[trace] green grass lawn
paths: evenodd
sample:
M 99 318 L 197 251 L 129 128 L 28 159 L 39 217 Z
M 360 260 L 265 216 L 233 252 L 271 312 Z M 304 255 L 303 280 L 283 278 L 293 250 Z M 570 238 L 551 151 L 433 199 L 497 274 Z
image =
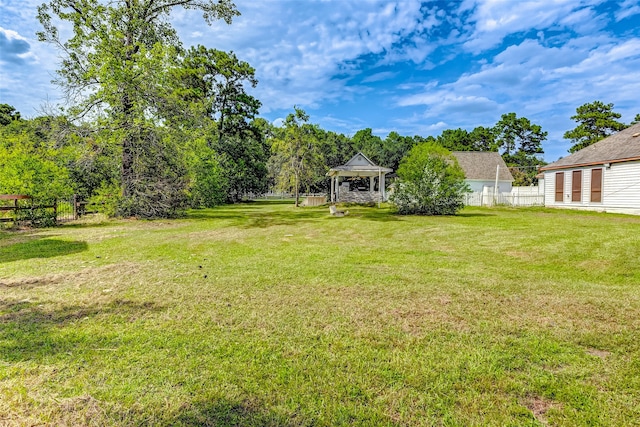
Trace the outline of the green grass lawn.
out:
M 297 208 L 281 202 L 259 202 L 192 212 L 186 219 L 167 221 L 91 221 L 48 229 L 0 233 L 0 425 L 331 426 L 433 426 L 510 425 L 621 426 L 640 425 L 640 217 L 541 209 L 467 208 L 456 217 L 398 217 L 383 208 L 350 207 L 349 217 L 331 218 L 327 208 Z

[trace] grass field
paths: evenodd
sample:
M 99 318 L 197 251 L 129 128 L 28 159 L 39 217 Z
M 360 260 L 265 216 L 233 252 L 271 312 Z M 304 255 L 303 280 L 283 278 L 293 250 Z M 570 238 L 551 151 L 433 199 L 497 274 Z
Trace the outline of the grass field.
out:
M 333 219 L 326 208 L 298 208 L 279 202 L 253 203 L 192 212 L 186 219 L 167 221 L 91 221 L 49 229 L 0 233 L 0 425 L 323 426 L 486 426 L 640 426 L 640 217 L 541 209 L 467 208 L 455 217 L 397 217 L 385 209 L 350 207 L 350 216 Z

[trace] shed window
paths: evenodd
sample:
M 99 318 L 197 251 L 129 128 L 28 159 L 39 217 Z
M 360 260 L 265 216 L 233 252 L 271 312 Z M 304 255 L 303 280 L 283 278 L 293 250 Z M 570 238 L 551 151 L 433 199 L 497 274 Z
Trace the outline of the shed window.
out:
M 558 202 L 562 202 L 563 200 L 564 186 L 564 172 L 557 172 L 555 175 L 555 201 Z
M 581 202 L 582 180 L 582 173 L 581 169 L 576 171 L 573 171 L 572 176 L 572 202 Z
M 596 169 L 591 169 L 591 193 L 590 202 L 602 202 L 602 168 Z

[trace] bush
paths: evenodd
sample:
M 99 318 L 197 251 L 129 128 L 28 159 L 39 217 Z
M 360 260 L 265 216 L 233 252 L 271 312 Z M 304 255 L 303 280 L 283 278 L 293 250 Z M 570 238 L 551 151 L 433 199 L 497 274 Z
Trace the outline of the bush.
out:
M 87 209 L 91 211 L 97 211 L 109 217 L 115 217 L 119 206 L 121 203 L 121 191 L 119 186 L 115 184 L 111 184 L 103 183 L 101 187 L 96 190 L 94 195 L 89 198 Z
M 205 145 L 198 147 L 198 151 L 194 151 L 190 160 L 189 167 L 191 171 L 191 178 L 189 200 L 189 205 L 193 208 L 208 208 L 224 204 L 227 199 L 226 189 L 227 187 L 227 181 L 224 176 L 224 172 L 220 164 L 217 159 L 214 151 Z
M 465 195 L 470 190 L 464 180 L 464 173 L 451 153 L 442 147 L 432 143 L 424 143 L 412 148 L 402 161 L 398 170 L 399 181 L 395 190 L 390 199 L 396 206 L 398 213 L 403 214 L 438 215 L 453 215 L 463 208 Z
M 27 222 L 32 228 L 40 228 L 53 227 L 57 225 L 56 213 L 53 208 L 47 208 L 40 206 L 36 206 L 31 209 L 17 211 L 16 216 L 16 223 L 19 224 Z M 54 202 L 43 202 L 48 205 Z
M 69 177 L 69 172 L 63 164 L 61 151 L 54 148 L 47 142 L 40 141 L 29 132 L 28 124 L 17 124 L 0 130 L 0 194 L 26 194 L 38 199 L 61 197 L 66 197 L 73 194 L 73 185 Z

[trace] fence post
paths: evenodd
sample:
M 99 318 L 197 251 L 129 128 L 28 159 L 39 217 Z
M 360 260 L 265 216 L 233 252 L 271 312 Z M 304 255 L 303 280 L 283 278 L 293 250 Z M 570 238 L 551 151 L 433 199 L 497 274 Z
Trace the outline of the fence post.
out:
M 76 220 L 78 219 L 78 211 L 77 206 L 78 208 L 77 200 L 77 196 L 75 193 L 73 196 L 73 219 Z
M 54 199 L 53 204 L 54 220 L 54 224 L 58 225 L 57 224 L 57 216 L 58 218 L 57 206 L 58 202 L 57 199 Z

